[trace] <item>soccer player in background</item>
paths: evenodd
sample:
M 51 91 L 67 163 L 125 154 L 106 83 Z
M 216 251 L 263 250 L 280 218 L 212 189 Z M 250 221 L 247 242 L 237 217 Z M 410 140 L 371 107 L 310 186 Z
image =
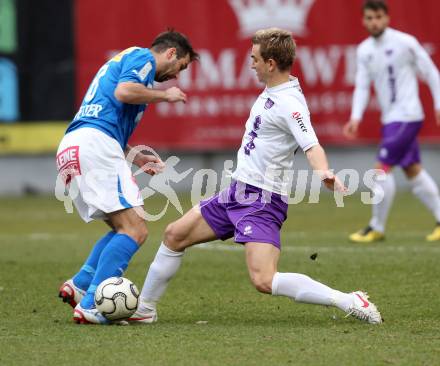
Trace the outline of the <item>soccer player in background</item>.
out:
M 433 232 L 426 237 L 427 241 L 440 241 L 440 199 L 438 186 L 430 175 L 422 168 L 417 136 L 422 126 L 424 115 L 418 93 L 417 71 L 428 84 L 434 100 L 436 122 L 440 127 L 440 76 L 436 67 L 425 50 L 413 36 L 388 27 L 389 19 L 387 4 L 381 0 L 367 0 L 363 7 L 363 24 L 371 36 L 360 44 L 357 51 L 357 71 L 351 116 L 350 120 L 344 127 L 344 135 L 351 139 L 355 138 L 365 109 L 368 103 L 371 81 L 373 81 L 375 90 L 382 112 L 382 140 L 377 158 L 378 162 L 375 167 L 381 171 L 376 177 L 373 193 L 385 195 L 381 202 L 372 206 L 372 218 L 366 228 L 350 235 L 350 241 L 364 243 L 373 242 L 384 239 L 385 226 L 395 193 L 395 183 L 392 171 L 393 167 L 398 165 L 402 168 L 412 187 L 412 191 L 432 213 L 437 223 Z
M 168 282 L 176 273 L 181 263 L 185 249 L 193 245 L 219 239 L 225 240 L 233 237 L 236 243 L 244 244 L 248 270 L 252 283 L 258 291 L 276 296 L 286 296 L 298 302 L 337 307 L 348 314 L 370 323 L 382 323 L 382 318 L 375 305 L 369 301 L 367 295 L 360 291 L 345 293 L 333 289 L 302 274 L 277 272 L 277 266 L 280 254 L 280 229 L 287 216 L 287 183 L 280 178 L 283 172 L 292 169 L 294 155 L 299 147 L 303 150 L 310 164 L 328 188 L 343 192 L 347 189 L 342 184 L 329 170 L 326 155 L 319 143 L 310 121 L 309 111 L 297 78 L 290 79 L 289 75 L 295 56 L 295 45 L 290 32 L 272 28 L 258 31 L 253 38 L 252 56 L 252 66 L 258 78 L 266 87 L 254 104 L 245 126 L 245 132 L 237 158 L 237 168 L 232 176 L 233 180 L 229 188 L 201 202 L 182 217 L 168 226 L 165 232 L 163 241 L 150 267 L 141 293 L 139 306 L 131 321 L 145 324 L 157 321 L 156 304 L 165 292 Z
M 78 195 L 72 199 L 83 221 L 89 222 L 94 219 L 104 220 L 111 229 L 96 243 L 87 259 L 77 274 L 63 284 L 60 289 L 60 297 L 74 307 L 74 320 L 78 323 L 109 323 L 96 309 L 94 302 L 94 294 L 97 287 L 103 280 L 113 276 L 121 276 L 127 267 L 131 258 L 147 238 L 147 229 L 144 219 L 135 211 L 142 208 L 143 202 L 139 189 L 133 177 L 124 155 L 130 153 L 131 148 L 127 143 L 142 116 L 147 104 L 162 102 L 186 102 L 186 96 L 179 88 L 173 87 L 166 90 L 153 89 L 154 81 L 160 82 L 177 78 L 180 72 L 187 68 L 188 64 L 198 58 L 188 39 L 180 33 L 173 31 L 167 31 L 157 36 L 150 48 L 131 47 L 117 55 L 102 66 L 91 83 L 78 112 L 69 126 L 59 146 L 57 154 L 57 167 L 65 185 L 70 188 L 73 182 L 78 186 Z M 157 157 L 139 152 L 135 155 L 133 163 L 152 175 L 163 169 L 163 162 Z

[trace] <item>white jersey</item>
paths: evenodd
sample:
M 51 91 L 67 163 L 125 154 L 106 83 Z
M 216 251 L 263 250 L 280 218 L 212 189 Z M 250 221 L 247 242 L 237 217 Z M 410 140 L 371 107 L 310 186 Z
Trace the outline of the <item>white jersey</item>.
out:
M 369 99 L 370 84 L 373 80 L 375 90 L 382 112 L 382 123 L 420 121 L 425 118 L 419 96 L 418 88 L 417 73 L 427 82 L 434 100 L 435 110 L 440 110 L 440 74 L 428 54 L 415 37 L 388 27 L 379 38 L 370 37 L 360 44 L 357 51 L 357 71 L 351 118 L 360 121 Z
M 311 124 L 310 115 L 307 104 L 297 79 L 295 79 L 274 87 L 265 89 L 259 96 L 252 108 L 245 127 L 245 132 L 240 149 L 237 156 L 237 168 L 232 175 L 233 179 L 279 194 L 287 195 L 288 183 L 283 181 L 286 171 L 292 170 L 294 155 L 299 146 L 304 151 L 318 144 L 318 140 Z

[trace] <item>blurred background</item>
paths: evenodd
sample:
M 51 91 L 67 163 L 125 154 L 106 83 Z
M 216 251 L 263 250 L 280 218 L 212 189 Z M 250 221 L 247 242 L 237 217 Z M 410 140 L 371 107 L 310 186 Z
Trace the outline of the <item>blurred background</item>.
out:
M 312 114 L 312 120 L 321 142 L 327 149 L 332 166 L 336 171 L 346 168 L 356 169 L 361 173 L 373 166 L 380 129 L 377 101 L 372 97 L 362 125 L 360 139 L 350 143 L 342 135 L 342 126 L 349 118 L 354 80 L 356 45 L 368 36 L 361 24 L 361 0 L 267 0 L 263 1 L 235 0 L 124 0 L 0 0 L 0 195 L 53 194 L 56 178 L 55 151 L 87 88 L 100 66 L 116 53 L 131 46 L 148 47 L 157 34 L 171 27 L 186 34 L 201 56 L 201 61 L 192 65 L 176 83 L 190 96 L 187 104 L 161 104 L 150 106 L 130 143 L 147 145 L 158 151 L 164 161 L 173 154 L 181 159 L 175 168 L 180 172 L 190 169 L 212 168 L 220 172 L 226 159 L 235 160 L 235 153 L 240 144 L 249 109 L 262 88 L 249 67 L 250 38 L 257 29 L 274 26 L 290 29 L 298 44 L 297 61 L 291 73 L 299 77 Z M 430 54 L 436 64 L 440 67 L 440 3 L 436 0 L 389 0 L 391 26 L 416 36 Z M 435 125 L 432 100 L 428 88 L 422 83 L 421 92 L 426 118 L 421 137 L 423 163 L 440 184 L 440 128 Z M 193 178 L 191 174 L 174 186 L 179 191 L 190 190 Z M 397 182 L 400 189 L 406 188 L 403 176 L 399 172 Z M 297 168 L 306 167 L 304 158 L 299 156 Z

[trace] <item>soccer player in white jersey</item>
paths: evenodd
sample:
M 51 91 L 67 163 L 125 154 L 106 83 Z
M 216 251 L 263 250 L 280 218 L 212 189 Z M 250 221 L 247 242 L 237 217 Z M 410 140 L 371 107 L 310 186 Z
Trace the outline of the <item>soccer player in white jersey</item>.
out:
M 357 136 L 358 127 L 368 102 L 370 84 L 373 80 L 374 87 L 382 112 L 382 142 L 379 149 L 376 167 L 379 172 L 372 193 L 384 195 L 381 202 L 372 206 L 372 218 L 366 228 L 350 235 L 350 240 L 364 243 L 373 242 L 384 239 L 385 226 L 395 193 L 395 183 L 392 172 L 393 166 L 401 166 L 412 187 L 412 191 L 432 213 L 437 223 L 433 232 L 426 237 L 426 241 L 440 241 L 440 199 L 438 186 L 426 170 L 422 168 L 417 136 L 422 126 L 424 115 L 418 93 L 417 72 L 421 75 L 428 84 L 434 100 L 436 122 L 440 127 L 440 76 L 436 67 L 425 50 L 413 36 L 388 27 L 389 21 L 388 8 L 385 2 L 380 0 L 368 0 L 363 5 L 363 24 L 371 36 L 360 44 L 357 51 L 357 73 L 350 121 L 344 127 L 344 133 L 350 140 Z
M 88 90 L 78 112 L 69 126 L 60 144 L 57 154 L 57 167 L 64 186 L 74 192 L 72 184 L 76 185 L 78 190 L 72 199 L 82 219 L 87 222 L 97 219 L 105 221 L 111 230 L 96 243 L 85 262 L 78 272 L 61 286 L 58 296 L 74 307 L 74 320 L 78 323 L 92 323 L 105 324 L 109 322 L 95 309 L 94 294 L 98 285 L 107 278 L 122 275 L 132 257 L 147 238 L 147 229 L 143 217 L 137 211 L 143 207 L 142 197 L 123 153 L 134 156 L 133 163 L 143 169 L 146 173 L 155 174 L 164 166 L 161 160 L 155 156 L 133 151 L 127 143 L 140 120 L 147 104 L 161 102 L 186 102 L 186 96 L 179 88 L 173 87 L 166 90 L 153 89 L 154 81 L 174 80 L 187 65 L 198 58 L 187 38 L 180 33 L 171 30 L 158 35 L 150 48 L 132 47 L 123 51 L 104 64 L 97 73 Z
M 164 293 L 168 282 L 176 273 L 181 263 L 185 249 L 193 245 L 219 239 L 225 240 L 233 237 L 235 242 L 244 245 L 247 265 L 252 283 L 258 291 L 276 296 L 286 296 L 298 302 L 338 307 L 346 313 L 370 323 L 381 323 L 382 318 L 375 305 L 369 301 L 367 295 L 360 291 L 345 293 L 333 289 L 302 274 L 277 272 L 277 267 L 280 251 L 280 230 L 287 215 L 287 200 L 285 184 L 279 178 L 283 171 L 292 169 L 294 155 L 299 147 L 303 150 L 312 168 L 319 173 L 325 185 L 332 190 L 345 191 L 345 187 L 329 170 L 326 155 L 319 143 L 310 121 L 309 111 L 297 79 L 290 80 L 289 75 L 295 56 L 295 45 L 290 32 L 272 28 L 257 32 L 253 38 L 252 56 L 252 66 L 258 78 L 266 87 L 253 106 L 246 124 L 244 136 L 237 157 L 238 162 L 230 187 L 197 205 L 178 220 L 167 227 L 163 241 L 149 269 L 141 294 L 138 310 L 130 320 L 134 322 L 151 323 L 157 320 L 156 304 Z

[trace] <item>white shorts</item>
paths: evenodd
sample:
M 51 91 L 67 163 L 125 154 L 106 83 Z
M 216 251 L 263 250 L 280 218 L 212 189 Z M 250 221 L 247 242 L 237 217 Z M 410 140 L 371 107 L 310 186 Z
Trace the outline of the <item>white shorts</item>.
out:
M 80 128 L 65 135 L 60 144 L 57 153 L 58 184 L 62 184 L 69 194 L 79 214 L 84 221 L 89 222 L 95 219 L 105 219 L 108 213 L 143 205 L 142 197 L 131 171 L 125 159 L 124 153 L 118 142 L 104 133 L 94 128 Z

